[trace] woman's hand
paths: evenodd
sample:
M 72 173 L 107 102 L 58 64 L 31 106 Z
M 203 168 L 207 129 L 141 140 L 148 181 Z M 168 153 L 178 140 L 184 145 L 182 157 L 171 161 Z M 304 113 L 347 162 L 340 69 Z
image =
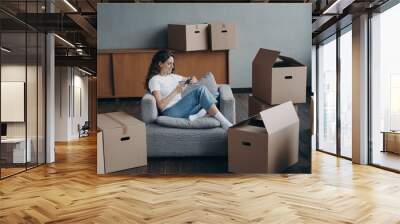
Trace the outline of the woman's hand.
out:
M 192 84 L 199 82 L 198 81 L 196 77 L 194 76 L 192 76 L 191 83 Z
M 175 91 L 178 93 L 182 93 L 186 88 L 187 86 L 188 85 L 183 82 L 179 82 L 175 89 Z

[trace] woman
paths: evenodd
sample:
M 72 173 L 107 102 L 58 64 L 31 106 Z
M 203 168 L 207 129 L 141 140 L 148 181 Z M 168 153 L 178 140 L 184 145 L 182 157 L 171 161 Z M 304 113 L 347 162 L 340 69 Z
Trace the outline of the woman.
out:
M 189 118 L 189 120 L 193 120 L 197 118 L 205 116 L 207 114 L 214 117 L 220 121 L 221 125 L 224 129 L 228 129 L 232 125 L 222 114 L 218 109 L 215 104 L 217 102 L 214 96 L 209 92 L 207 88 L 202 85 L 182 97 L 182 92 L 184 91 L 188 84 L 184 83 L 189 79 L 173 73 L 174 71 L 174 56 L 172 52 L 168 50 L 160 50 L 154 55 L 150 65 L 146 81 L 146 87 L 155 97 L 157 106 L 161 112 L 162 115 L 180 118 Z M 190 81 L 191 84 L 198 82 L 195 76 Z

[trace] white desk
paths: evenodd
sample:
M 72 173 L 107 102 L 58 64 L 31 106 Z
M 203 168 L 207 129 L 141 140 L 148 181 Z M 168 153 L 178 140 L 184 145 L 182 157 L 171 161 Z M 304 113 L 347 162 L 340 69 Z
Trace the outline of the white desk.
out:
M 6 139 L 1 139 L 2 149 L 2 151 L 12 150 L 13 163 L 25 163 L 25 159 L 27 158 L 27 162 L 31 162 L 31 145 L 32 143 L 30 138 L 26 139 L 28 144 L 25 152 L 25 138 L 4 138 Z

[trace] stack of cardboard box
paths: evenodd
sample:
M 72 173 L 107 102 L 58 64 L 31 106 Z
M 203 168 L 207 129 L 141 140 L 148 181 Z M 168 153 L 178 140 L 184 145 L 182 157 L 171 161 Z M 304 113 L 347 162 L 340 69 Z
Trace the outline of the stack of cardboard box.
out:
M 208 24 L 168 24 L 168 48 L 170 49 L 182 51 L 193 51 L 206 50 L 211 49 L 212 51 L 221 50 L 226 50 L 231 49 L 236 47 L 236 33 L 235 24 L 229 23 L 217 22 L 213 22 Z
M 289 57 L 280 56 L 278 51 L 264 49 L 260 49 L 253 61 L 252 66 L 252 95 L 249 96 L 249 112 L 250 118 L 235 125 L 228 130 L 228 167 L 230 172 L 243 173 L 276 173 L 283 172 L 298 161 L 299 143 L 299 120 L 293 103 L 305 103 L 306 99 L 306 66 Z

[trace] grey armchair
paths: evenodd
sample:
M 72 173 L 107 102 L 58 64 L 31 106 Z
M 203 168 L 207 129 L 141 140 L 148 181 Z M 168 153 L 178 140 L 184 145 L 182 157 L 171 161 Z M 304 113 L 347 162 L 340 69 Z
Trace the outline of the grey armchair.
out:
M 142 120 L 146 123 L 147 141 L 147 147 L 148 157 L 172 157 L 195 156 L 227 156 L 227 131 L 220 127 L 207 129 L 186 129 L 174 128 L 162 126 L 156 123 L 158 112 L 155 99 L 153 95 L 146 93 L 143 97 L 141 103 Z M 223 84 L 218 86 L 219 95 L 219 108 L 221 112 L 230 122 L 235 123 L 235 100 L 233 96 L 232 91 L 229 85 Z

